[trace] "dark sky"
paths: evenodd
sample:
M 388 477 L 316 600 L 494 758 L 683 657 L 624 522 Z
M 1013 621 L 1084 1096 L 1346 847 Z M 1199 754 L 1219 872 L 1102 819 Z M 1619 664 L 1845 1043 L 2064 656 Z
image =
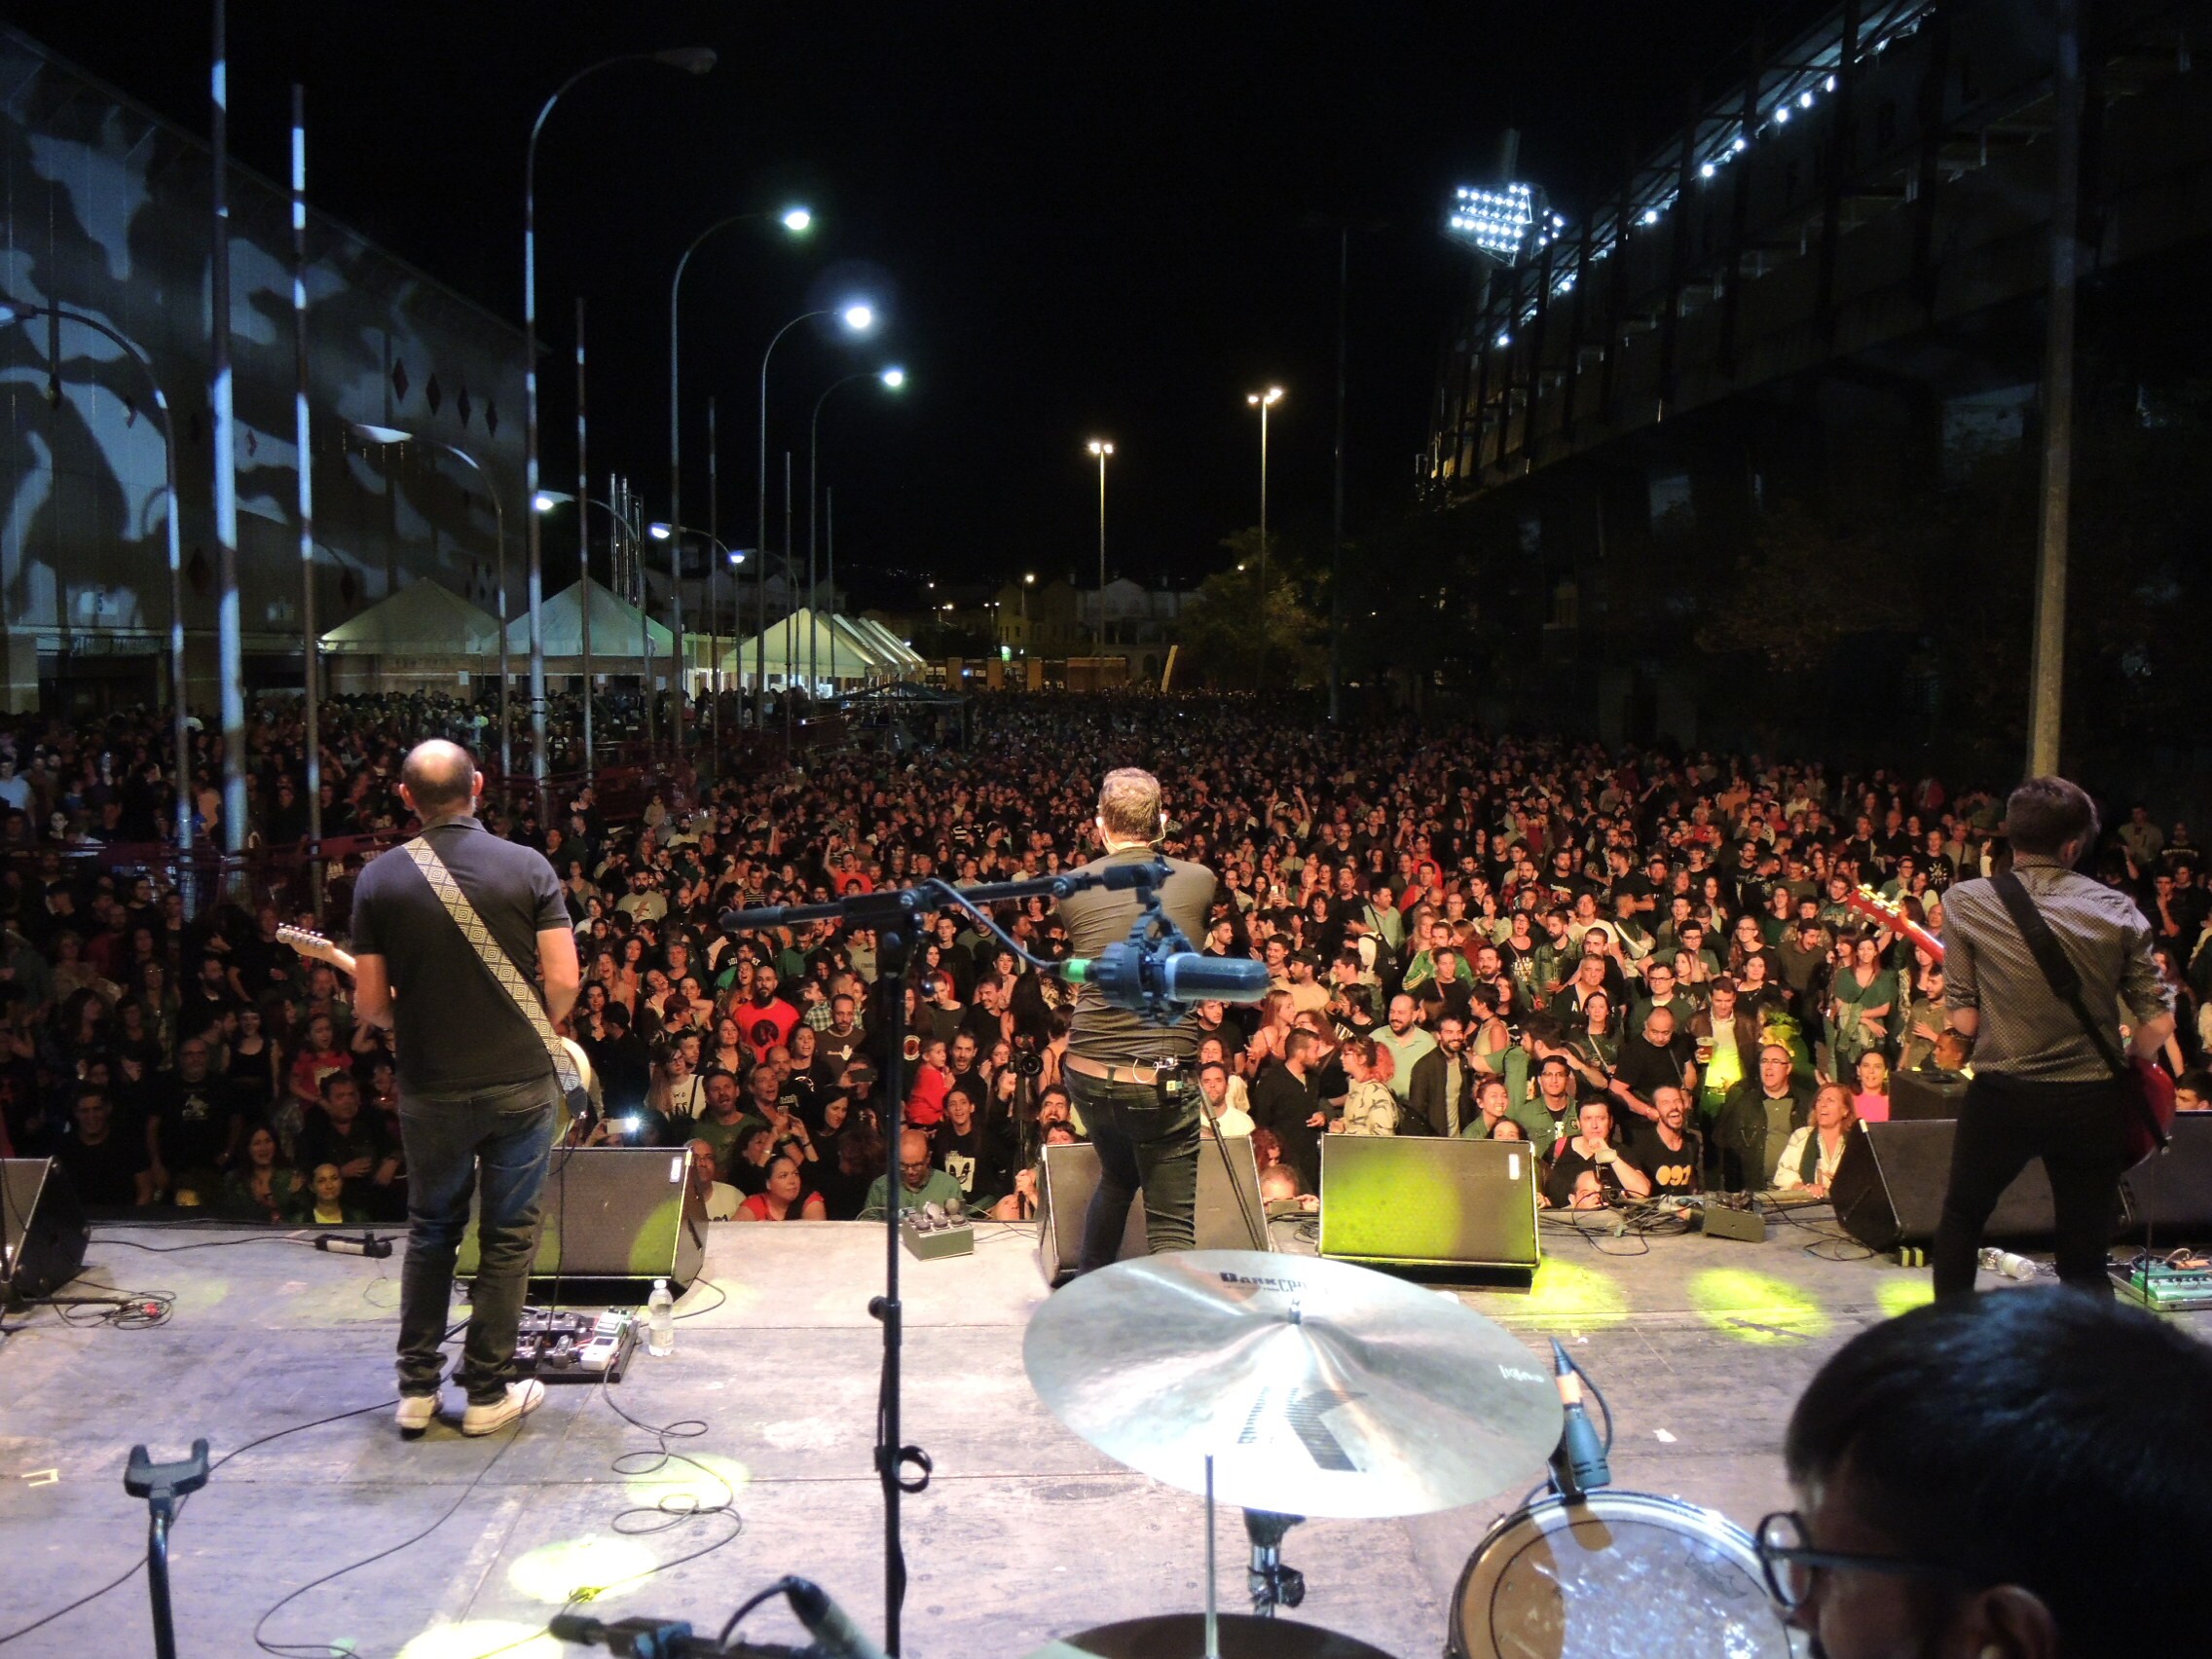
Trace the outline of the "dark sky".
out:
M 1257 520 L 1257 429 L 1244 392 L 1272 381 L 1288 387 L 1272 428 L 1271 515 L 1278 530 L 1325 527 L 1329 510 L 1337 242 L 1327 218 L 1380 226 L 1353 239 L 1349 473 L 1352 534 L 1400 508 L 1422 442 L 1437 349 L 1467 260 L 1437 232 L 1451 186 L 1493 172 L 1501 128 L 1522 129 L 1522 169 L 1572 211 L 1617 185 L 1628 138 L 1651 142 L 1678 123 L 1688 83 L 1725 84 L 1757 13 L 1803 15 L 1806 6 L 1743 0 L 1641 7 L 1622 0 L 1264 7 L 1208 0 L 1098 7 L 941 1 L 901 5 L 232 1 L 233 144 L 241 161 L 281 176 L 290 82 L 307 86 L 313 200 L 467 294 L 520 318 L 521 157 L 540 100 L 571 70 L 615 53 L 704 43 L 721 59 L 703 80 L 650 64 L 614 67 L 571 92 L 551 120 L 540 152 L 541 313 L 554 355 L 544 402 L 548 470 L 573 472 L 568 321 L 579 288 L 591 306 L 593 472 L 619 465 L 665 514 L 667 283 L 682 244 L 717 216 L 803 199 L 819 219 L 803 246 L 741 226 L 707 243 L 685 278 L 686 495 L 703 484 L 703 396 L 720 397 L 722 523 L 732 541 L 751 541 L 758 352 L 777 325 L 868 276 L 891 320 L 882 340 L 855 350 L 796 330 L 775 356 L 770 446 L 797 451 L 803 522 L 805 422 L 816 394 L 835 376 L 896 358 L 912 378 L 896 402 L 860 382 L 824 413 L 824 481 L 836 487 L 840 571 L 872 599 L 894 569 L 950 579 L 1095 569 L 1095 478 L 1084 440 L 1110 436 L 1109 566 L 1144 579 L 1191 580 L 1221 565 L 1220 537 Z M 3 0 L 8 19 L 165 114 L 205 132 L 207 5 Z

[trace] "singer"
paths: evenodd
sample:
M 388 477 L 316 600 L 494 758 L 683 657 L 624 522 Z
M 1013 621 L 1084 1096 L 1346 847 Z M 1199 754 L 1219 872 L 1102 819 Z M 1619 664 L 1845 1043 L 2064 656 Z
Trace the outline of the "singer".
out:
M 1193 1248 L 1200 1134 L 1197 1086 L 1182 1073 L 1196 1054 L 1198 1038 L 1190 1017 L 1166 1026 L 1147 1024 L 1138 1014 L 1111 1006 L 1095 984 L 1079 988 L 1065 1060 L 1066 1081 L 1100 1158 L 1101 1176 L 1087 1214 L 1078 1272 L 1087 1272 L 1115 1261 L 1132 1199 L 1140 1186 L 1145 1196 L 1147 1244 L 1152 1253 Z M 1144 862 L 1166 827 L 1158 778 L 1139 768 L 1109 771 L 1101 785 L 1095 821 L 1107 865 Z M 1075 957 L 1095 957 L 1125 939 L 1143 905 L 1134 892 L 1095 889 L 1072 895 L 1058 904 Z M 1160 891 L 1161 908 L 1189 937 L 1202 938 L 1215 884 L 1212 871 L 1190 862 L 1168 859 L 1169 877 Z

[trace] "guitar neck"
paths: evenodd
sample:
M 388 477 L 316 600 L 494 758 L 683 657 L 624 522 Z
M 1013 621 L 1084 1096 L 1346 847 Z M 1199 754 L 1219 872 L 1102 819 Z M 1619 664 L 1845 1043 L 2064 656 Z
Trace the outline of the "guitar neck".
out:
M 305 930 L 284 926 L 277 929 L 277 941 L 289 946 L 301 955 L 324 962 L 350 977 L 356 973 L 356 962 L 352 954 L 337 946 L 324 936 Z

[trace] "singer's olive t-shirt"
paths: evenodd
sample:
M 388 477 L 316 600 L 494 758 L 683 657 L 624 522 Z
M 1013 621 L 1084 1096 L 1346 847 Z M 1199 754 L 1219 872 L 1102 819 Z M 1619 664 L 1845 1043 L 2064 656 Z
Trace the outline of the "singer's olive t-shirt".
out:
M 1079 988 L 1069 1038 L 1069 1052 L 1112 1064 L 1141 1064 L 1163 1058 L 1185 1059 L 1196 1055 L 1198 1045 L 1194 1014 L 1171 1026 L 1149 1024 L 1136 1012 L 1111 1007 L 1094 985 Z M 1072 956 L 1092 958 L 1125 940 L 1143 907 L 1135 892 L 1092 889 L 1059 902 L 1058 912 L 1068 931 Z M 1216 885 L 1212 870 L 1188 861 L 1168 860 L 1169 879 L 1159 891 L 1162 909 L 1191 941 L 1193 950 L 1203 937 Z M 1098 862 L 1109 865 L 1143 863 L 1156 857 L 1149 849 L 1116 851 Z

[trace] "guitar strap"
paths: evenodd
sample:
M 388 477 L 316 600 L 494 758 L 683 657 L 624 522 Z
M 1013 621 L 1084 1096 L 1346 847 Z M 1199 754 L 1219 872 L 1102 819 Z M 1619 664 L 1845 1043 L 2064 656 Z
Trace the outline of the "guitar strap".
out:
M 585 1086 L 571 1056 L 553 1028 L 540 998 L 486 926 L 443 862 L 424 837 L 419 835 L 404 843 L 404 849 L 496 982 L 505 992 L 543 1044 L 563 1090 L 572 1104 Z

